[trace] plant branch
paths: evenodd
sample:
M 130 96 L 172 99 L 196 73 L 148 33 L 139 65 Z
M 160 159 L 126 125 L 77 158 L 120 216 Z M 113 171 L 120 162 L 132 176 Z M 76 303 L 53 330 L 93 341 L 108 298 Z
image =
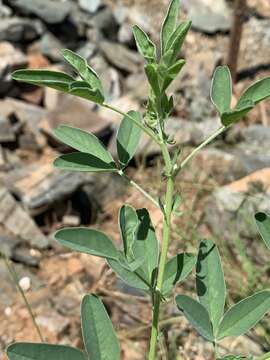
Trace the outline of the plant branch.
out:
M 11 277 L 11 278 L 15 285 L 22 298 L 25 305 L 32 321 L 33 325 L 34 326 L 41 341 L 41 342 L 45 342 L 43 337 L 40 329 L 36 321 L 35 316 L 32 310 L 31 306 L 26 297 L 24 292 L 19 283 L 19 280 L 16 272 L 14 267 L 13 266 L 7 258 L 5 254 L 1 253 L 1 255 L 3 258 L 7 269 Z
M 163 225 L 163 239 L 161 252 L 159 264 L 156 290 L 154 296 L 153 316 L 152 325 L 151 335 L 149 356 L 149 360 L 155 360 L 156 356 L 157 346 L 159 330 L 159 319 L 162 287 L 166 262 L 170 239 L 171 229 L 171 218 L 173 201 L 174 185 L 174 179 L 172 175 L 172 164 L 168 148 L 165 142 L 161 146 L 161 148 L 165 164 L 165 169 L 167 177 L 167 185 L 165 201 L 165 209 Z
M 133 180 L 128 177 L 124 172 L 120 170 L 118 173 L 119 175 L 128 181 L 128 183 L 134 187 L 150 201 L 157 207 L 160 209 L 159 203 L 155 199 L 152 195 L 145 190 L 138 184 Z
M 158 139 L 150 128 L 145 127 L 142 123 L 138 121 L 127 113 L 121 111 L 121 110 L 114 107 L 104 102 L 102 106 L 123 116 L 128 118 L 134 123 L 151 138 L 155 142 L 159 145 L 160 145 L 160 143 Z
M 222 133 L 229 127 L 222 126 L 217 130 L 210 136 L 205 140 L 188 155 L 182 162 L 176 172 L 176 175 L 180 172 L 195 155 L 206 146 Z

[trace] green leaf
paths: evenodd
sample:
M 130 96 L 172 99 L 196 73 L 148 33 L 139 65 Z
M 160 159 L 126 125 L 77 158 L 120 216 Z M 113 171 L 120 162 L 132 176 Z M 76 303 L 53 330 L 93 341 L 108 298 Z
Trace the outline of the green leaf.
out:
M 117 151 L 120 163 L 125 167 L 133 157 L 136 152 L 138 146 L 140 141 L 141 134 L 141 130 L 134 122 L 129 119 L 129 117 L 125 116 L 122 121 L 119 128 L 117 135 Z M 129 111 L 128 115 L 136 120 L 137 122 L 141 122 L 141 116 L 139 112 Z
M 120 346 L 111 321 L 103 304 L 98 297 L 92 294 L 93 295 L 86 295 L 83 299 L 81 307 L 82 331 L 85 347 L 90 359 L 101 360 L 112 360 L 110 359 L 120 360 Z M 74 360 L 70 358 L 69 360 Z
M 222 123 L 224 126 L 228 126 L 231 124 L 236 122 L 240 120 L 245 116 L 246 116 L 248 112 L 254 108 L 254 103 L 248 102 L 241 108 L 238 108 L 234 110 L 230 110 L 226 112 L 225 112 L 221 115 L 221 119 Z
M 143 275 L 138 271 L 133 271 L 129 270 L 117 261 L 111 259 L 107 259 L 108 264 L 117 275 L 125 282 L 129 285 L 135 288 L 137 288 L 145 291 L 149 290 L 150 286 L 146 279 L 144 279 Z
M 237 108 L 241 108 L 248 101 L 250 101 L 256 104 L 265 99 L 269 97 L 270 97 L 270 77 L 268 77 L 258 81 L 253 84 L 247 89 L 244 92 L 241 96 L 238 102 L 237 107 Z
M 62 229 L 56 232 L 54 236 L 56 240 L 64 246 L 76 251 L 108 259 L 112 259 L 117 260 L 119 257 L 119 252 L 114 245 L 110 239 L 103 233 L 99 231 L 92 229 L 85 228 L 79 227 L 81 228 L 68 228 Z
M 106 149 L 96 136 L 92 134 L 77 128 L 64 125 L 61 125 L 54 130 L 54 135 L 61 141 L 65 144 L 79 151 L 90 154 L 103 162 L 112 166 L 114 162 L 112 157 L 110 153 Z
M 200 303 L 193 299 L 185 295 L 178 295 L 176 298 L 176 303 L 179 309 L 179 310 L 183 312 L 185 316 L 199 333 L 202 336 L 207 340 L 212 341 L 214 340 L 214 337 L 212 327 L 207 310 Z
M 215 71 L 212 81 L 211 90 L 211 99 L 213 103 L 221 115 L 225 112 L 229 112 L 231 108 L 232 90 L 232 83 L 231 74 L 228 66 L 218 66 Z
M 92 89 L 97 89 L 103 96 L 103 90 L 101 82 L 96 73 L 87 63 L 87 61 L 79 55 L 70 50 L 66 49 L 63 49 L 65 50 L 62 50 L 62 54 L 65 59 L 75 70 L 81 77 L 84 81 L 88 83 Z
M 226 293 L 226 287 L 219 253 L 215 244 L 212 241 L 206 240 L 201 241 L 199 251 L 196 268 L 196 280 L 197 294 L 202 305 L 207 309 L 211 323 L 212 322 L 214 334 L 216 333 L 219 324 L 224 312 Z
M 154 270 L 157 268 L 158 264 L 159 250 L 159 246 L 158 241 L 156 237 L 155 230 L 152 224 L 149 213 L 146 208 L 137 210 L 137 214 L 139 221 L 138 228 L 136 234 L 136 240 L 134 244 L 133 249 L 135 259 L 144 258 L 146 259 L 140 268 L 148 282 L 151 283 Z
M 270 290 L 264 290 L 242 300 L 230 308 L 225 314 L 220 324 L 217 337 L 219 340 L 225 337 L 230 336 L 239 336 L 245 333 L 250 329 L 256 325 L 261 319 L 270 309 Z
M 184 280 L 191 272 L 196 262 L 196 256 L 188 253 L 181 253 L 172 258 L 168 260 L 165 266 L 164 277 L 162 289 L 162 293 L 165 295 L 169 293 L 173 288 L 176 284 Z
M 191 21 L 185 21 L 179 25 L 169 39 L 165 50 L 166 53 L 169 49 L 173 51 L 172 60 L 176 59 L 181 49 L 186 36 L 191 26 Z
M 97 88 L 92 88 L 85 82 L 81 81 L 77 81 L 70 76 L 64 73 L 52 71 L 44 70 L 19 70 L 14 72 L 12 76 L 14 80 L 27 83 L 38 86 L 47 87 L 55 89 L 62 92 L 81 97 L 99 104 L 101 104 L 104 102 L 104 98 L 103 94 L 101 90 Z
M 149 62 L 155 62 L 156 60 L 156 48 L 154 44 L 150 39 L 148 36 L 139 26 L 135 25 L 133 28 L 133 32 L 138 50 L 145 59 Z
M 139 221 L 138 218 L 136 211 L 134 208 L 128 205 L 125 205 L 121 207 L 119 214 L 119 223 L 124 249 L 125 256 L 128 258 L 133 258 L 134 254 L 133 253 L 133 247 L 135 240 L 135 236 L 137 229 Z
M 168 9 L 168 11 L 162 26 L 161 34 L 161 38 L 162 54 L 163 54 L 166 47 L 169 39 L 175 30 L 177 23 L 178 13 L 180 4 L 180 0 L 172 0 Z
M 87 358 L 83 352 L 75 348 L 70 347 L 61 345 L 40 344 L 36 343 L 14 343 L 7 348 L 7 353 L 9 360 L 72 360 L 87 360 Z
M 181 59 L 178 61 L 172 66 L 168 69 L 164 78 L 162 91 L 165 91 L 177 76 L 178 75 L 185 64 L 185 60 Z
M 256 224 L 258 228 L 258 230 L 261 236 L 264 241 L 266 246 L 270 249 L 270 216 L 262 212 L 258 212 L 255 216 Z
M 143 68 L 145 68 L 145 72 L 149 83 L 154 93 L 157 97 L 160 95 L 160 88 L 158 74 L 157 68 L 156 64 L 148 64 Z
M 71 84 L 70 85 L 69 94 L 76 96 L 78 96 L 87 100 L 94 102 L 98 104 L 102 104 L 104 101 L 104 97 L 98 89 L 92 89 L 86 82 L 82 81 L 76 81 Z
M 52 71 L 44 70 L 22 70 L 17 70 L 12 74 L 12 78 L 17 81 L 26 83 L 38 86 L 43 86 L 48 87 L 64 92 L 69 92 L 69 85 L 75 81 L 72 77 L 64 73 Z
M 60 156 L 54 160 L 54 166 L 60 169 L 69 171 L 90 172 L 116 172 L 118 171 L 116 167 L 115 163 L 107 163 L 92 155 L 88 153 L 78 152 L 72 152 L 74 153 L 65 154 Z

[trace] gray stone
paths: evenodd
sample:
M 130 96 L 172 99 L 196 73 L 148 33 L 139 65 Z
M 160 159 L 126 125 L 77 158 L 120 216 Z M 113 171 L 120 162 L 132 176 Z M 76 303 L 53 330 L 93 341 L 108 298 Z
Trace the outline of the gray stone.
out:
M 4 186 L 0 186 L 0 206 L 1 210 L 0 215 L 0 225 L 9 233 L 13 236 L 18 237 L 22 240 L 21 241 L 26 243 L 30 246 L 36 247 L 41 249 L 48 246 L 48 242 L 47 238 L 43 235 L 37 226 L 32 219 Z
M 229 31 L 231 24 L 231 15 L 225 0 L 185 0 L 183 3 L 184 8 L 187 8 L 188 18 L 192 20 L 192 24 L 193 28 L 202 31 L 206 33 L 214 33 L 218 31 Z
M 29 47 L 29 52 L 32 53 L 42 54 L 47 57 L 51 60 L 56 61 L 62 61 L 63 58 L 60 51 L 64 48 L 63 44 L 51 33 L 50 32 L 46 32 L 41 38 L 41 39 L 34 43 Z
M 109 62 L 116 67 L 129 73 L 139 72 L 138 71 L 142 63 L 142 58 L 136 51 L 130 50 L 124 46 L 120 44 L 106 41 L 102 41 L 99 45 L 108 62 Z
M 6 75 L 15 70 L 26 66 L 28 61 L 27 62 L 27 57 L 19 50 L 14 47 L 11 43 L 5 42 L 0 42 L 0 78 L 2 78 Z
M 11 0 L 11 4 L 18 9 L 24 14 L 33 14 L 37 16 L 47 23 L 52 24 L 62 23 L 69 14 L 71 10 L 71 3 L 67 0 L 62 1 L 50 0 L 46 0 L 46 3 L 42 0 Z
M 6 118 L 0 117 L 0 143 L 11 143 L 16 141 L 16 137 L 17 129 L 11 123 L 8 118 Z
M 254 214 L 258 211 L 268 212 L 270 207 L 270 167 L 256 172 L 228 185 L 215 190 L 213 194 L 209 198 L 205 210 L 205 219 L 212 232 L 219 237 L 222 235 L 223 239 L 232 241 L 238 237 L 253 238 L 258 234 L 258 232 L 253 219 Z
M 4 5 L 3 4 L 2 0 L 0 2 L 0 18 L 10 17 L 12 13 L 12 11 L 8 6 Z
M 103 0 L 79 0 L 79 5 L 81 8 L 81 9 L 91 13 L 95 13 L 101 6 L 103 2 L 101 1 Z
M 268 65 L 268 60 L 270 56 L 270 19 L 258 19 L 255 17 L 251 17 L 249 21 L 244 24 L 240 50 L 239 59 L 238 71 L 240 71 L 255 68 L 264 65 Z M 253 55 L 256 54 L 256 56 Z
M 6 41 L 19 43 L 24 42 L 30 42 L 34 40 L 41 35 L 44 30 L 44 26 L 42 24 L 39 20 L 33 20 L 29 21 L 29 20 L 16 17 L 8 18 L 1 19 L 0 26 L 0 41 Z

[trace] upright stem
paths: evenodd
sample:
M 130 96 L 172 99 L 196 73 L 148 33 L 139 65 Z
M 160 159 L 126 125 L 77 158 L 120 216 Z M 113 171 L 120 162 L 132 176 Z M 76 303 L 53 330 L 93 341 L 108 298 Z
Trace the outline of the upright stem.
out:
M 44 342 L 44 338 L 43 337 L 40 329 L 36 321 L 35 316 L 32 310 L 31 306 L 28 301 L 22 288 L 21 288 L 17 274 L 14 268 L 9 261 L 6 256 L 6 255 L 1 253 L 1 254 L 3 258 L 7 269 L 11 277 L 11 278 L 15 285 L 22 298 L 25 305 L 32 321 L 33 325 L 35 328 L 39 337 L 41 342 Z
M 171 229 L 171 218 L 173 201 L 174 185 L 174 179 L 172 175 L 172 164 L 168 149 L 166 144 L 161 145 L 163 157 L 165 162 L 165 167 L 167 178 L 167 185 L 165 201 L 165 209 L 163 225 L 163 239 L 160 259 L 159 266 L 157 282 L 156 291 L 154 295 L 153 314 L 151 335 L 149 356 L 149 360 L 155 360 L 156 356 L 158 338 L 159 326 L 159 320 L 161 297 L 161 292 L 163 283 L 164 273 L 166 262 L 170 239 Z

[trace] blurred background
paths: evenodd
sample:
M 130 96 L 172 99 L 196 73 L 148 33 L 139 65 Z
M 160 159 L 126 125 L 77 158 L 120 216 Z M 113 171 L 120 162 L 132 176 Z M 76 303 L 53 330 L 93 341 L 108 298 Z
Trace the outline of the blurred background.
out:
M 108 102 L 123 110 L 144 110 L 148 92 L 148 87 L 143 71 L 143 60 L 136 50 L 131 28 L 134 23 L 138 24 L 157 42 L 162 20 L 169 0 L 0 0 L 0 250 L 3 255 L 0 262 L 0 359 L 4 358 L 4 348 L 13 341 L 40 341 L 16 284 L 16 276 L 30 304 L 43 335 L 48 342 L 81 346 L 80 319 L 80 302 L 84 293 L 95 292 L 101 296 L 111 316 L 122 343 L 123 359 L 140 360 L 145 358 L 151 316 L 149 299 L 140 292 L 129 287 L 113 275 L 102 259 L 68 252 L 54 241 L 52 235 L 54 231 L 64 226 L 92 226 L 106 232 L 120 245 L 117 221 L 118 211 L 123 202 L 131 204 L 135 207 L 148 207 L 160 236 L 162 214 L 124 181 L 111 173 L 99 175 L 63 172 L 53 168 L 52 161 L 60 153 L 71 151 L 52 137 L 52 130 L 61 123 L 70 124 L 95 133 L 115 155 L 115 136 L 121 117 L 86 101 L 53 91 L 13 82 L 10 73 L 19 68 L 46 68 L 70 72 L 60 53 L 60 49 L 69 48 L 84 56 L 100 76 L 106 89 Z M 245 120 L 240 122 L 198 155 L 178 178 L 177 187 L 182 193 L 182 216 L 173 219 L 173 240 L 170 254 L 184 250 L 196 252 L 199 240 L 206 236 L 216 241 L 222 254 L 229 295 L 227 304 L 232 304 L 247 295 L 269 286 L 269 255 L 257 234 L 253 218 L 257 210 L 270 211 L 270 101 L 260 104 Z M 175 110 L 168 124 L 168 130 L 182 148 L 183 156 L 221 125 L 209 97 L 211 78 L 216 65 L 230 63 L 234 81 L 234 103 L 244 88 L 258 79 L 270 74 L 270 0 L 182 0 L 182 18 L 190 18 L 194 23 L 184 46 L 182 55 L 188 62 L 178 79 L 172 85 L 169 91 L 175 93 Z M 212 348 L 194 332 L 172 303 L 164 307 L 162 316 L 165 322 L 160 359 L 212 359 Z M 155 196 L 161 195 L 165 189 L 159 179 L 162 168 L 159 151 L 147 138 L 143 138 L 136 157 L 127 172 Z M 236 340 L 224 341 L 222 349 L 227 352 L 259 354 L 270 347 L 270 318 L 266 318 L 249 335 Z M 193 293 L 195 281 L 191 275 L 180 292 Z

